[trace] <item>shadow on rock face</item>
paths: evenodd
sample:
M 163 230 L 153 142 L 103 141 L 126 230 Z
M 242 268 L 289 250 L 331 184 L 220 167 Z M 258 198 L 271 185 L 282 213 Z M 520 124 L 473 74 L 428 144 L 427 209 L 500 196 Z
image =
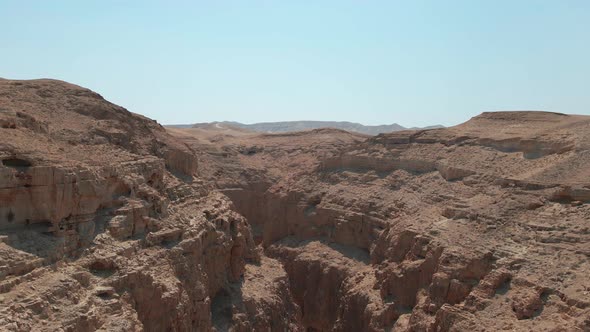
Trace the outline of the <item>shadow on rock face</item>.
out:
M 1 161 L 4 166 L 13 168 L 19 171 L 24 171 L 33 165 L 32 164 L 31 162 L 27 160 L 18 158 L 8 158 Z
M 212 322 L 214 327 L 219 331 L 228 331 L 232 324 L 232 299 L 229 293 L 222 288 L 214 297 L 211 303 L 211 308 Z

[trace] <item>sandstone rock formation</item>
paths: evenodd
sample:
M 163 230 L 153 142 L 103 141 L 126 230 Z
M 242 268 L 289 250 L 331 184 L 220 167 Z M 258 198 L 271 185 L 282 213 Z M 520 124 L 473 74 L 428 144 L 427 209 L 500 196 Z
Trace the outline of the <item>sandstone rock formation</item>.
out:
M 590 330 L 589 262 L 590 252 L 588 177 L 590 117 L 540 112 L 500 112 L 482 114 L 459 126 L 444 129 L 404 131 L 369 138 L 335 130 L 324 129 L 309 132 L 268 135 L 255 135 L 211 129 L 172 129 L 171 133 L 198 151 L 202 163 L 215 166 L 203 170 L 203 176 L 234 201 L 234 206 L 252 225 L 255 241 L 263 247 L 265 254 L 281 261 L 289 277 L 293 299 L 301 309 L 301 323 L 306 329 L 314 331 L 465 331 Z
M 197 160 L 193 150 L 170 136 L 159 124 L 110 103 L 91 91 L 63 82 L 47 80 L 25 81 L 1 80 L 0 85 L 0 146 L 0 329 L 8 331 L 165 331 L 208 331 L 213 328 L 212 303 L 245 275 L 245 262 L 255 263 L 260 261 L 246 220 L 230 209 L 232 203 L 197 177 Z M 276 273 L 262 276 L 256 283 L 266 283 L 285 294 L 266 305 L 276 311 L 284 301 L 291 305 L 286 280 Z M 257 311 L 245 306 L 241 314 L 245 321 L 255 323 Z M 242 302 L 264 305 L 266 300 L 244 293 Z M 286 326 L 299 319 L 294 308 L 292 317 L 280 316 Z
M 87 89 L 54 80 L 0 81 L 0 331 L 338 331 L 590 331 L 590 169 L 590 117 L 540 112 L 484 113 L 459 126 L 443 129 L 403 131 L 371 137 L 334 129 L 278 134 L 259 134 L 221 128 L 168 128 L 110 103 Z

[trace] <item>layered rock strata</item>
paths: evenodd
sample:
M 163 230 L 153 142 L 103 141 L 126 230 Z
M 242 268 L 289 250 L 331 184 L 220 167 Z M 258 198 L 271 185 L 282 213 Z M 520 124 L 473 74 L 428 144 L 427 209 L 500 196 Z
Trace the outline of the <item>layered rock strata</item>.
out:
M 589 117 L 540 112 L 501 112 L 482 114 L 459 126 L 444 129 L 404 131 L 367 138 L 332 130 L 276 135 L 235 135 L 226 132 L 216 135 L 202 130 L 188 129 L 172 133 L 193 147 L 208 151 L 200 157 L 222 170 L 205 174 L 232 200 L 237 211 L 244 215 L 253 226 L 256 241 L 264 248 L 265 254 L 281 261 L 288 275 L 293 299 L 301 309 L 301 322 L 306 329 L 316 331 L 390 331 L 590 330 L 588 291 L 589 247 L 588 171 L 586 167 L 590 138 Z
M 512 112 L 484 113 L 459 126 L 442 129 L 405 131 L 371 137 L 333 129 L 320 129 L 306 132 L 264 135 L 220 128 L 165 129 L 155 122 L 110 103 L 92 91 L 63 82 L 48 80 L 22 81 L 0 80 L 0 328 L 9 331 L 478 331 L 507 330 L 585 331 L 590 329 L 590 258 L 589 205 L 590 118 L 545 112 Z

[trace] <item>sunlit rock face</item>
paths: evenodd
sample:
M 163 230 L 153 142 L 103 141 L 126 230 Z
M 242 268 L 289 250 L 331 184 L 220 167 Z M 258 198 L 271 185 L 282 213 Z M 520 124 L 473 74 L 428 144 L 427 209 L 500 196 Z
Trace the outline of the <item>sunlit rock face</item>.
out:
M 542 112 L 499 112 L 482 114 L 459 126 L 443 129 L 402 131 L 370 137 L 332 129 L 268 135 L 246 132 L 239 128 L 202 127 L 189 129 L 168 129 L 171 133 L 199 152 L 203 178 L 219 187 L 233 202 L 236 210 L 247 218 L 252 227 L 255 242 L 264 250 L 264 254 L 281 262 L 289 278 L 290 292 L 301 313 L 301 327 L 313 331 L 391 331 L 582 330 L 589 328 L 589 303 L 585 291 L 588 280 L 589 231 L 586 222 L 590 216 L 587 163 L 590 157 L 589 117 Z
M 0 326 L 7 331 L 406 331 L 590 330 L 589 273 L 590 172 L 586 166 L 590 160 L 590 118 L 543 112 L 484 113 L 459 126 L 443 129 L 402 131 L 373 137 L 330 128 L 279 134 L 261 134 L 231 127 L 168 128 L 106 101 L 96 93 L 68 83 L 50 80 L 20 81 L 0 80 Z
M 246 262 L 259 262 L 247 220 L 230 209 L 231 201 L 198 178 L 197 156 L 191 149 L 169 135 L 156 123 L 109 103 L 91 91 L 59 81 L 4 81 L 0 82 L 1 127 L 0 174 L 0 303 L 0 326 L 7 331 L 80 331 L 99 330 L 120 331 L 147 330 L 208 331 L 212 329 L 212 301 L 220 292 L 243 279 Z M 277 289 L 285 291 L 287 286 L 280 278 L 269 279 Z M 244 308 L 245 321 L 251 318 Z M 283 301 L 290 301 L 287 291 Z

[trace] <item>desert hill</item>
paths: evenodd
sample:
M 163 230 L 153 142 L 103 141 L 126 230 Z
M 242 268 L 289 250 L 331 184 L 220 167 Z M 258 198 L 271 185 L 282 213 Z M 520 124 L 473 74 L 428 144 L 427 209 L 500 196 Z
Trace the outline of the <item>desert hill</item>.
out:
M 384 125 L 364 125 L 357 123 L 342 121 L 296 121 L 270 122 L 247 124 L 229 121 L 220 122 L 199 123 L 192 125 L 171 125 L 166 127 L 177 128 L 199 128 L 203 129 L 210 128 L 238 128 L 256 132 L 269 133 L 277 133 L 303 131 L 325 128 L 332 128 L 369 135 L 375 135 L 390 132 L 408 129 L 398 124 Z M 437 125 L 421 129 L 441 128 L 442 126 Z M 410 128 L 413 129 L 420 129 L 418 128 Z
M 56 80 L 0 81 L 0 329 L 8 331 L 497 331 L 584 331 L 590 329 L 590 170 L 590 117 L 546 112 L 486 112 L 454 127 L 397 131 L 372 135 L 331 128 L 273 133 L 262 133 L 235 127 L 166 128 L 151 120 L 113 104 L 88 89 Z

